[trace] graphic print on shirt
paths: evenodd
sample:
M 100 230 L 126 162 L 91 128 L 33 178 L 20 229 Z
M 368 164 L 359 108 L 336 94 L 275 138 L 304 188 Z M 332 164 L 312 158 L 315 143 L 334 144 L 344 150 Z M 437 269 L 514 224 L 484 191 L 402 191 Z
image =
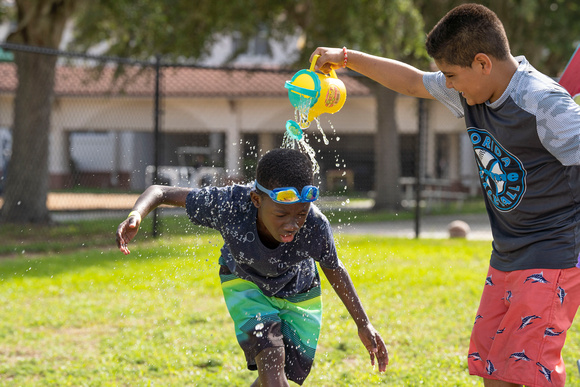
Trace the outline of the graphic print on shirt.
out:
M 467 129 L 476 157 L 476 161 L 478 166 L 480 181 L 484 190 L 490 201 L 497 210 L 504 212 L 510 211 L 517 207 L 521 201 L 525 192 L 526 186 L 526 172 L 520 160 L 502 147 L 491 134 L 484 130 L 471 127 Z

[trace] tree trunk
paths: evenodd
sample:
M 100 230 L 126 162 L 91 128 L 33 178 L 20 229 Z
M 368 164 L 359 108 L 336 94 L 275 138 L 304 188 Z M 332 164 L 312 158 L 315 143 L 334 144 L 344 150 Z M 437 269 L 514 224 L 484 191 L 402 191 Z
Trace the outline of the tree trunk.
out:
M 376 83 L 373 92 L 377 99 L 377 132 L 375 140 L 375 210 L 382 210 L 384 209 L 393 210 L 399 209 L 401 205 L 401 194 L 399 188 L 399 178 L 401 174 L 401 165 L 399 147 L 399 132 L 397 126 L 397 121 L 395 115 L 395 104 L 398 93 Z
M 15 52 L 14 56 L 18 71 L 19 83 L 16 92 L 14 103 L 13 140 L 12 156 L 10 161 L 4 196 L 4 203 L 0 216 L 1 222 L 18 223 L 46 223 L 50 220 L 46 202 L 48 190 L 48 147 L 52 98 L 56 57 L 39 54 Z
M 395 114 L 395 104 L 398 93 L 384 87 L 377 83 L 373 85 L 368 84 L 376 97 L 377 101 L 377 131 L 375 141 L 375 202 L 374 209 L 379 210 L 385 209 L 392 210 L 400 209 L 400 199 L 401 195 L 398 182 L 400 175 L 400 163 L 399 140 L 398 129 Z
M 49 185 L 48 153 L 49 149 L 49 138 L 56 60 L 56 56 L 18 51 L 13 51 L 18 75 L 18 85 L 14 99 L 13 144 L 12 153 L 5 185 L 4 203 L 0 212 L 0 223 L 48 223 L 50 218 L 46 203 Z M 39 0 L 35 1 L 17 0 L 16 5 L 18 9 L 18 24 L 16 30 L 6 39 L 12 43 L 57 49 L 60 43 L 66 23 L 82 0 Z

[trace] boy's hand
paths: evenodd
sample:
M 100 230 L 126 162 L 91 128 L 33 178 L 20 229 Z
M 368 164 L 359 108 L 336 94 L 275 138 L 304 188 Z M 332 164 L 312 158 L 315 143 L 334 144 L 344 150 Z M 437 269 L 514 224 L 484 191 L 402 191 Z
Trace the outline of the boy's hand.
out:
M 358 334 L 361 340 L 366 348 L 369 352 L 372 366 L 376 365 L 375 364 L 375 357 L 377 358 L 380 372 L 384 372 L 389 361 L 388 357 L 388 353 L 387 349 L 383 340 L 379 334 L 370 323 L 365 326 L 358 329 Z
M 127 256 L 130 252 L 128 248 L 128 243 L 134 238 L 138 231 L 140 225 L 141 219 L 140 215 L 137 213 L 131 215 L 119 225 L 116 234 L 116 242 L 119 249 Z
M 315 66 L 315 70 L 318 70 L 326 74 L 332 70 L 341 68 L 343 64 L 344 60 L 344 53 L 342 49 L 338 48 L 319 47 L 311 54 L 310 61 L 311 63 L 315 55 L 320 55 Z

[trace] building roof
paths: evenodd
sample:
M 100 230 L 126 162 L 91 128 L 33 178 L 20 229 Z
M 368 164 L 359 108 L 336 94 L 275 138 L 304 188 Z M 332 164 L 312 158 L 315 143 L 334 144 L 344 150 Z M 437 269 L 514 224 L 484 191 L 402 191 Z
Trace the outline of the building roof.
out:
M 165 97 L 211 98 L 220 97 L 287 97 L 288 91 L 284 86 L 286 81 L 291 79 L 296 71 L 282 70 L 226 68 L 205 68 L 180 66 L 174 67 L 162 66 L 161 71 L 161 80 L 160 89 Z M 151 67 L 126 66 L 122 67 L 112 66 L 100 67 L 76 66 L 68 64 L 56 66 L 55 92 L 57 96 L 95 96 L 99 95 L 118 96 L 152 96 L 155 92 L 155 69 Z M 17 85 L 16 66 L 12 63 L 0 63 L 0 93 L 13 93 Z M 348 96 L 370 96 L 370 90 L 351 73 L 342 70 L 337 77 L 344 82 Z

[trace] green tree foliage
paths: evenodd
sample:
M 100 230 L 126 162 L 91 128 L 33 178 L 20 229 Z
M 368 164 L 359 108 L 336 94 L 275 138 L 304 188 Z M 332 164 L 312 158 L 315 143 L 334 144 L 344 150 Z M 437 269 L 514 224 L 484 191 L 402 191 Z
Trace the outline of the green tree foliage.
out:
M 483 0 L 477 2 L 491 8 L 503 22 L 510 44 L 513 55 L 525 55 L 532 65 L 549 76 L 556 77 L 562 72 L 580 41 L 580 2 L 572 0 Z M 441 17 L 450 9 L 467 1 L 449 0 L 416 0 L 428 30 L 432 28 Z
M 77 16 L 76 20 L 74 49 L 86 50 L 97 42 L 106 42 L 110 45 L 107 54 L 143 59 L 159 54 L 169 58 L 179 58 L 187 60 L 194 60 L 207 53 L 220 34 L 227 34 L 235 32 L 243 38 L 250 37 L 270 14 L 270 9 L 276 9 L 275 2 L 240 0 L 201 0 L 197 1 L 177 0 L 100 0 L 89 3 L 85 11 Z
M 550 76 L 558 76 L 564 69 L 580 40 L 580 3 L 572 0 L 551 0 L 503 1 L 495 0 L 489 2 L 489 7 L 494 10 L 503 21 L 511 44 L 512 54 L 517 55 L 525 55 L 536 68 Z
M 251 38 L 261 31 L 266 31 L 270 37 L 282 41 L 290 34 L 301 34 L 300 63 L 307 59 L 312 51 L 320 45 L 347 46 L 363 49 L 372 54 L 387 55 L 410 61 L 426 58 L 423 42 L 423 25 L 420 13 L 414 8 L 412 0 L 337 0 L 331 3 L 323 0 L 282 0 L 273 2 L 266 0 L 203 0 L 192 2 L 181 0 L 142 0 L 138 1 L 108 0 L 91 1 L 85 11 L 76 18 L 74 48 L 85 51 L 97 42 L 109 42 L 108 54 L 145 59 L 152 55 L 159 54 L 169 57 L 194 60 L 209 52 L 211 46 L 219 36 L 234 33 L 243 40 Z

